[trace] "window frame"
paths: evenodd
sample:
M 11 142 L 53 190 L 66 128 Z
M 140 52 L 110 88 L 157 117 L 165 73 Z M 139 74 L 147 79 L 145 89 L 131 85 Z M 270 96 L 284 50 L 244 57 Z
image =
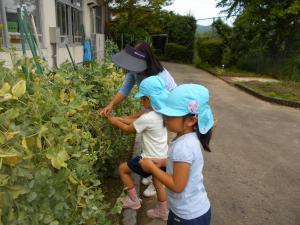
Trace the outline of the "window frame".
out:
M 6 48 L 14 48 L 18 51 L 19 51 L 23 48 L 21 43 L 16 44 L 10 43 L 10 35 L 14 35 L 19 36 L 21 35 L 20 32 L 9 32 L 8 29 L 7 13 L 14 13 L 7 10 L 5 6 L 4 7 L 4 2 L 0 0 L 0 20 L 3 24 L 3 28 L 2 33 L 3 37 L 3 47 Z M 39 41 L 40 41 L 40 45 L 42 49 L 45 48 L 44 34 L 43 23 L 43 19 L 41 16 L 42 6 L 43 4 L 41 0 L 36 0 L 37 6 L 36 5 L 38 21 L 35 21 L 37 27 L 38 25 L 40 29 L 40 33 L 38 33 Z M 26 42 L 25 48 L 26 46 L 26 50 L 30 49 L 27 43 Z
M 95 33 L 102 33 L 102 29 L 103 23 L 102 23 L 103 18 L 102 14 L 103 15 L 102 5 L 97 5 L 99 6 L 95 7 L 95 16 L 94 20 L 95 22 Z M 97 9 L 99 10 L 99 14 L 101 15 L 97 15 Z M 99 22 L 99 24 L 96 23 Z
M 60 26 L 59 21 L 58 8 L 58 4 L 59 4 L 65 7 L 65 15 L 64 22 L 62 19 L 61 23 L 65 23 L 64 24 L 66 28 L 66 33 L 60 35 L 59 39 L 60 37 L 59 47 L 63 47 L 67 44 L 70 46 L 78 46 L 82 45 L 82 35 L 75 35 L 76 27 L 77 26 L 78 30 L 76 31 L 80 32 L 80 27 L 82 23 L 83 25 L 83 2 L 82 0 L 57 0 L 55 1 L 56 13 L 56 23 L 57 27 L 59 27 L 61 33 L 62 29 Z M 75 19 L 76 12 L 78 13 L 79 19 Z M 81 2 L 80 3 L 81 6 L 76 5 L 77 2 Z M 74 3 L 70 2 L 74 1 Z

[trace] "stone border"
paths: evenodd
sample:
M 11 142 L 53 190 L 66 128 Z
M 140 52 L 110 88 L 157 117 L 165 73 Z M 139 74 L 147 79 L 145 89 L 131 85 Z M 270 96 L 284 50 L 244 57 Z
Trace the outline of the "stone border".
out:
M 292 107 L 298 109 L 300 109 L 300 103 L 288 100 L 280 99 L 271 97 L 264 95 L 261 94 L 248 87 L 245 86 L 237 83 L 234 83 L 235 86 L 244 91 L 256 97 L 269 102 L 272 103 L 281 105 L 286 106 Z
M 210 69 L 202 68 L 203 67 L 199 68 L 224 81 L 232 86 L 234 86 L 253 96 L 265 101 L 275 104 L 286 106 L 298 109 L 300 109 L 300 103 L 288 100 L 280 99 L 271 97 L 264 95 L 261 94 L 252 89 L 238 83 L 235 83 L 231 81 L 228 80 L 230 79 L 227 79 L 218 75 L 212 71 L 208 70 Z
M 137 225 L 137 219 L 138 211 L 136 210 L 128 209 L 124 209 L 122 215 L 122 224 L 125 225 Z M 132 157 L 135 157 L 140 155 L 141 153 L 141 135 L 139 134 L 137 134 L 135 139 L 135 143 L 133 149 L 133 153 Z M 133 174 L 133 179 L 137 193 L 141 192 L 140 191 L 140 176 L 134 173 Z

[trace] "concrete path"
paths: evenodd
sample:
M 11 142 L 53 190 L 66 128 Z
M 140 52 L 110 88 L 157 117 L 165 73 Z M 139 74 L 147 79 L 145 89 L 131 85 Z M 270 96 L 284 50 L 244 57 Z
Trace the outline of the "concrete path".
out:
M 191 82 L 205 85 L 210 90 L 212 107 L 218 123 L 214 133 L 211 145 L 212 153 L 204 152 L 205 162 L 204 174 L 206 187 L 212 206 L 212 225 L 300 225 L 300 110 L 271 104 L 255 98 L 231 86 L 219 79 L 201 70 L 185 65 L 164 63 L 165 66 L 175 78 L 178 84 Z M 145 210 L 153 206 L 155 199 L 144 200 L 143 209 L 139 211 L 138 225 L 162 225 L 167 224 L 158 220 L 146 219 Z

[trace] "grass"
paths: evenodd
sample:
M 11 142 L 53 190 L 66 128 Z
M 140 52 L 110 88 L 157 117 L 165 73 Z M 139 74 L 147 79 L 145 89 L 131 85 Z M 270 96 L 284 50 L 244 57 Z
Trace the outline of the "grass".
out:
M 235 82 L 249 88 L 256 92 L 269 97 L 280 99 L 293 101 L 300 102 L 300 82 L 287 81 L 273 82 L 248 81 L 246 82 Z M 223 69 L 219 67 L 211 67 L 200 65 L 195 65 L 219 76 L 230 77 L 253 77 L 266 78 L 270 78 L 270 76 L 262 74 L 257 74 L 252 72 L 244 71 L 240 70 L 236 68 L 227 68 Z
M 226 68 L 224 69 L 216 67 L 213 67 L 209 68 L 204 68 L 214 73 L 219 76 L 232 77 L 258 77 L 265 78 L 270 77 L 270 76 L 263 74 L 259 74 L 251 72 L 241 70 L 234 68 Z
M 238 83 L 255 91 L 263 95 L 275 98 L 300 102 L 300 82 L 283 81 L 279 82 L 264 82 L 254 81 L 251 81 L 247 82 L 238 82 Z
M 300 82 L 285 81 L 275 82 L 270 82 L 250 81 L 245 82 L 236 82 L 255 91 L 263 95 L 274 98 L 293 101 L 300 102 Z M 235 68 L 231 68 L 223 69 L 215 67 L 202 67 L 205 69 L 219 76 L 234 77 L 254 77 L 267 78 L 267 75 L 258 74 L 251 72 L 239 70 Z

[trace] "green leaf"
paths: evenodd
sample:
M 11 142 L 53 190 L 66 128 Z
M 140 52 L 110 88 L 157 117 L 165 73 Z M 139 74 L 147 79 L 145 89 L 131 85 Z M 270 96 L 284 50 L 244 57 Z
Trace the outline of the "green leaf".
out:
M 4 174 L 0 174 L 0 186 L 6 186 L 8 184 L 9 176 L 9 175 Z
M 34 192 L 30 192 L 27 198 L 28 202 L 32 202 L 33 201 L 37 198 L 37 194 Z
M 70 157 L 66 151 L 64 150 L 62 150 L 56 153 L 48 154 L 46 154 L 46 156 L 47 158 L 51 160 L 51 163 L 53 167 L 57 169 L 61 169 L 61 167 L 63 167 L 67 168 L 67 163 L 64 161 L 67 161 Z
M 22 157 L 21 156 L 18 152 L 14 151 L 8 152 L 0 149 L 0 158 L 4 164 L 6 164 L 10 166 L 14 166 L 20 162 L 22 161 Z
M 14 185 L 16 186 L 8 186 L 7 188 L 9 193 L 13 199 L 17 199 L 20 195 L 24 195 L 24 194 L 28 193 L 28 189 L 25 188 L 25 187 L 18 185 Z
M 26 90 L 26 82 L 23 80 L 21 80 L 18 82 L 13 86 L 11 91 L 13 95 L 14 96 L 18 98 L 22 97 L 25 94 Z
M 12 95 L 8 93 L 9 94 L 0 95 L 0 102 L 6 102 L 7 101 L 16 99 L 17 98 Z
M 51 121 L 56 124 L 60 124 L 65 120 L 64 117 L 53 117 L 52 116 Z
M 6 94 L 10 91 L 11 85 L 10 87 L 9 83 L 6 82 L 6 84 L 5 82 L 0 90 L 0 95 L 2 95 Z
M 59 223 L 56 219 L 55 221 L 53 221 L 48 225 L 59 225 Z

